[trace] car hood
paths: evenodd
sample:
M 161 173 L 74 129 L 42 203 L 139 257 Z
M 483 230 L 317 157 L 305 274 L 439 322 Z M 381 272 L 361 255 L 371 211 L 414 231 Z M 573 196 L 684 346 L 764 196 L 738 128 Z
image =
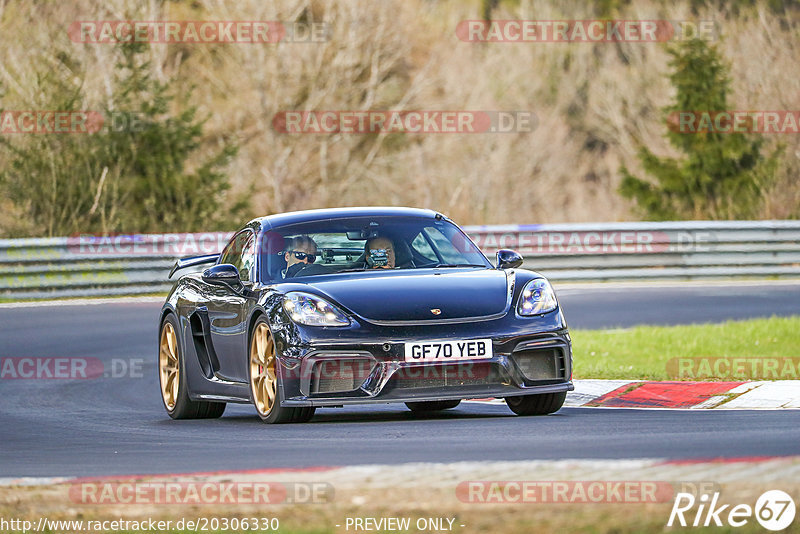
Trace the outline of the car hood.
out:
M 413 321 L 418 322 L 473 318 L 504 314 L 507 310 L 513 277 L 509 277 L 505 271 L 492 269 L 448 270 L 432 270 L 414 271 L 369 272 L 355 278 L 342 278 L 313 282 L 313 286 L 319 289 L 346 308 L 368 320 L 378 322 Z

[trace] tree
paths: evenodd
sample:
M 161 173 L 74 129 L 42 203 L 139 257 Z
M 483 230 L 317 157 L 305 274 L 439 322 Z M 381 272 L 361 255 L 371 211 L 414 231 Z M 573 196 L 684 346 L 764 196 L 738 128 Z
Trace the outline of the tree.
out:
M 684 132 L 673 126 L 667 133 L 669 143 L 686 155 L 680 159 L 658 157 L 645 147 L 640 148 L 638 156 L 645 172 L 654 177 L 655 181 L 642 180 L 632 175 L 625 167 L 620 168 L 623 177 L 619 192 L 626 198 L 633 199 L 646 218 L 653 220 L 686 219 L 726 219 L 751 218 L 758 213 L 764 190 L 774 177 L 780 149 L 776 149 L 768 158 L 761 154 L 763 139 L 742 133 L 726 133 L 713 129 L 691 133 Z M 727 66 L 715 47 L 700 39 L 694 39 L 670 49 L 672 72 L 670 79 L 676 90 L 675 103 L 664 110 L 674 118 L 678 113 L 719 112 L 728 110 L 728 95 L 731 83 Z
M 197 108 L 189 104 L 179 111 L 175 90 L 154 78 L 144 54 L 147 45 L 142 43 L 120 44 L 120 59 L 114 70 L 113 92 L 103 112 L 103 128 L 94 134 L 20 135 L 12 139 L 0 138 L 0 143 L 11 149 L 0 165 L 0 188 L 11 202 L 29 216 L 32 224 L 18 231 L 36 235 L 65 235 L 94 232 L 166 232 L 214 229 L 241 222 L 239 210 L 246 209 L 246 201 L 227 199 L 229 184 L 223 168 L 236 153 L 235 145 L 223 141 L 216 153 L 203 157 L 199 154 L 205 120 L 197 118 Z M 43 100 L 33 104 L 33 108 L 66 111 L 85 111 L 86 106 L 80 83 L 69 81 L 83 78 L 77 63 L 62 53 L 57 62 L 60 72 L 44 70 L 38 81 Z
M 114 109 L 107 109 L 106 114 L 115 118 L 122 128 L 113 128 L 103 146 L 107 158 L 118 162 L 119 178 L 123 202 L 126 207 L 125 226 L 144 232 L 157 232 L 192 229 L 199 230 L 231 222 L 232 216 L 245 207 L 246 200 L 230 201 L 225 196 L 230 186 L 222 169 L 236 153 L 236 145 L 225 143 L 217 153 L 199 162 L 192 173 L 187 170 L 187 163 L 197 156 L 205 120 L 197 119 L 197 107 L 191 106 L 171 115 L 176 93 L 152 77 L 149 63 L 141 58 L 144 45 L 140 43 L 122 44 L 122 59 L 116 68 L 118 78 Z M 181 100 L 188 100 L 191 94 L 185 94 Z

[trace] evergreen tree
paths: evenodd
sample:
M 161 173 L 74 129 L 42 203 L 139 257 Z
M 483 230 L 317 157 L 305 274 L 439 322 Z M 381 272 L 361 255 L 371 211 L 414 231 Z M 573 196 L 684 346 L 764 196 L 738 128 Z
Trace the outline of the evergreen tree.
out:
M 670 144 L 685 154 L 682 159 L 660 158 L 645 147 L 640 148 L 639 158 L 646 173 L 654 177 L 655 181 L 642 180 L 632 175 L 625 167 L 620 168 L 623 178 L 620 188 L 622 196 L 634 200 L 646 218 L 653 220 L 688 219 L 734 219 L 751 218 L 758 213 L 764 189 L 773 179 L 778 158 L 778 150 L 768 157 L 761 155 L 763 139 L 742 133 L 725 133 L 712 129 L 693 133 L 681 132 L 679 128 L 671 128 L 666 135 Z M 673 72 L 669 77 L 676 90 L 676 100 L 665 111 L 673 117 L 682 112 L 718 112 L 728 110 L 728 95 L 731 83 L 728 70 L 716 48 L 699 39 L 693 39 L 669 50 Z
M 197 161 L 205 120 L 197 118 L 197 108 L 190 105 L 176 111 L 178 103 L 190 99 L 188 94 L 178 96 L 173 88 L 156 80 L 145 57 L 146 45 L 141 43 L 121 44 L 119 64 L 115 65 L 113 90 L 104 113 L 102 129 L 92 134 L 49 134 L 0 136 L 0 143 L 9 150 L 0 162 L 0 190 L 7 199 L 30 217 L 31 224 L 21 224 L 18 231 L 30 235 L 66 235 L 95 232 L 165 232 L 214 230 L 240 223 L 247 204 L 245 200 L 228 199 L 229 182 L 222 169 L 236 153 L 236 146 L 223 142 L 217 153 Z M 80 81 L 85 74 L 78 63 L 62 52 L 57 58 L 56 69 L 43 69 L 37 81 L 37 91 L 42 97 L 40 101 L 32 102 L 29 108 L 81 112 L 87 108 Z
M 189 173 L 185 167 L 200 145 L 205 120 L 197 119 L 197 107 L 189 106 L 173 115 L 171 108 L 178 96 L 172 90 L 152 77 L 149 62 L 142 60 L 141 53 L 145 45 L 141 43 L 122 44 L 122 60 L 116 68 L 118 78 L 114 100 L 115 109 L 106 110 L 106 115 L 115 118 L 123 127 L 118 130 L 112 128 L 105 143 L 105 156 L 118 162 L 120 187 L 126 208 L 126 226 L 144 232 L 161 232 L 173 229 L 207 229 L 234 217 L 236 225 L 241 222 L 234 214 L 245 206 L 243 201 L 232 202 L 224 197 L 230 186 L 221 168 L 236 154 L 236 147 L 230 143 L 222 146 L 218 153 L 196 165 L 194 172 Z M 184 94 L 180 100 L 187 101 L 191 94 Z

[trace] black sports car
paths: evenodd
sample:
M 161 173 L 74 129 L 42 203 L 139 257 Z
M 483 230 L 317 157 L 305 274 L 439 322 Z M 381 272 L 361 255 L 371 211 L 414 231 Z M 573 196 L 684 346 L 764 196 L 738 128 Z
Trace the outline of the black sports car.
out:
M 511 250 L 499 250 L 495 268 L 462 230 L 442 214 L 427 210 L 400 208 L 350 208 L 294 212 L 255 219 L 238 231 L 220 254 L 179 260 L 172 271 L 213 262 L 207 270 L 183 275 L 177 280 L 161 311 L 159 339 L 159 372 L 163 404 L 172 419 L 221 417 L 227 402 L 253 403 L 260 417 L 268 423 L 309 421 L 318 407 L 365 403 L 404 402 L 412 411 L 433 411 L 456 407 L 463 398 L 504 398 L 512 411 L 520 415 L 548 414 L 559 410 L 571 385 L 571 343 L 567 326 L 549 282 L 537 273 L 519 268 L 523 258 Z

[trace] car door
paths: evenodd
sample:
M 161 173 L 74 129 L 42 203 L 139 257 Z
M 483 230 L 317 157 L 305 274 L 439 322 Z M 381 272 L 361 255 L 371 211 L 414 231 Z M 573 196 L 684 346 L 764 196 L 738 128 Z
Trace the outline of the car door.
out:
M 214 286 L 207 303 L 207 312 L 210 328 L 211 341 L 219 363 L 219 370 L 217 374 L 220 378 L 240 382 L 248 382 L 248 356 L 247 321 L 248 299 L 244 295 L 243 288 L 234 288 L 224 285 Z M 251 284 L 255 273 L 255 232 L 248 228 L 235 235 L 221 255 L 219 263 L 230 263 L 237 267 L 244 288 Z

